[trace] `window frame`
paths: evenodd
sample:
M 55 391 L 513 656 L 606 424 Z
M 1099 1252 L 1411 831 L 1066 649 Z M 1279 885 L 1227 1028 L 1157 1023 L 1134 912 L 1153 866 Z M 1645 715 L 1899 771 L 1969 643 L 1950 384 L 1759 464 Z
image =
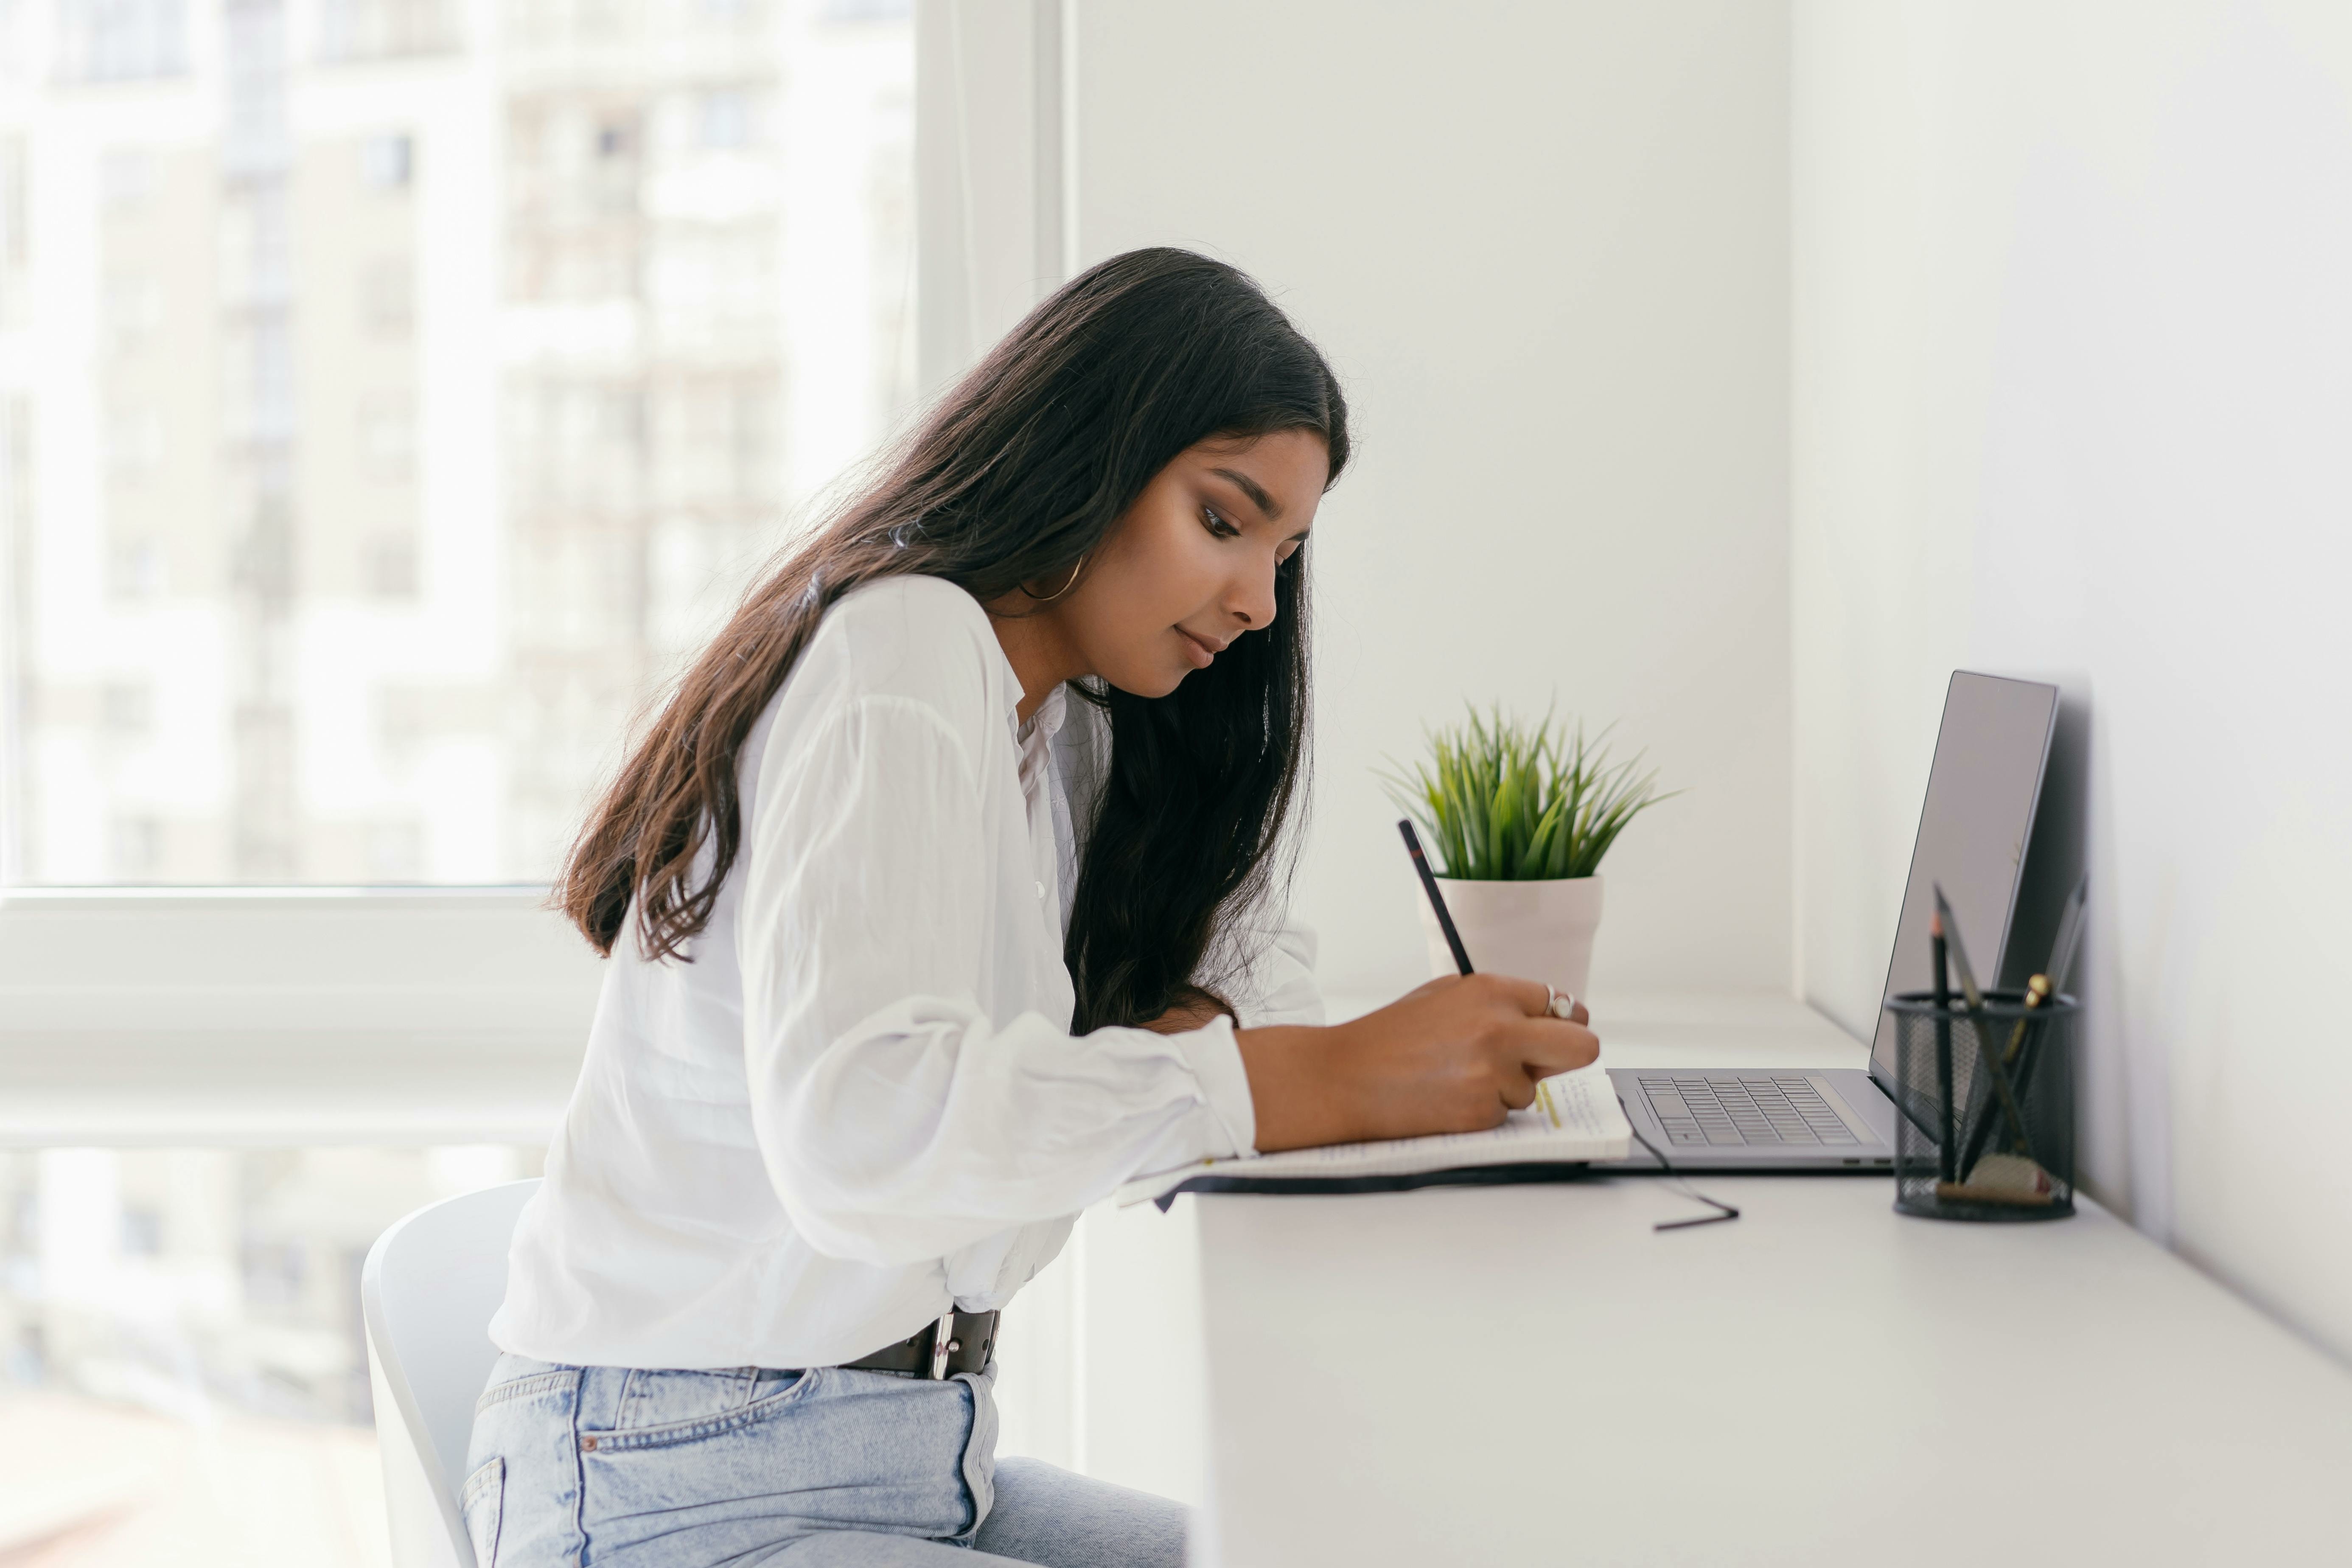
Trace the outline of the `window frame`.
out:
M 0 889 L 0 1144 L 545 1142 L 579 1068 L 604 965 L 535 887 L 289 888 L 17 887 Z
M 578 1070 L 604 967 L 548 904 L 546 888 L 526 886 L 15 886 L 0 879 L 0 1144 L 542 1141 L 551 1132 Z M 917 0 L 914 10 L 918 363 L 927 393 L 942 387 L 1076 267 L 1075 110 L 1078 21 L 1075 0 L 976 7 L 950 0 Z

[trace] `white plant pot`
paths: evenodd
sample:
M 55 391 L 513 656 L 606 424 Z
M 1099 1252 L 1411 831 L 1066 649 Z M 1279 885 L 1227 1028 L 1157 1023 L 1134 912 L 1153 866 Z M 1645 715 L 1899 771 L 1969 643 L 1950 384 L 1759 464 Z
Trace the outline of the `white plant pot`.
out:
M 1593 944 L 1602 910 L 1603 879 L 1598 874 L 1586 878 L 1527 881 L 1437 879 L 1443 897 L 1474 966 L 1480 972 L 1508 974 L 1540 982 L 1585 999 Z M 1433 976 L 1455 973 L 1458 968 L 1425 896 L 1418 898 Z

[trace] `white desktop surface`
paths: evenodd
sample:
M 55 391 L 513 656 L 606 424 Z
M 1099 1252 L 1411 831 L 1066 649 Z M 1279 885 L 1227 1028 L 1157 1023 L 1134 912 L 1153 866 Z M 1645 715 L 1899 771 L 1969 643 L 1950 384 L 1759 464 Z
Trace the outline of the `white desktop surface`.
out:
M 1198 1202 L 1211 1448 L 1210 1562 L 1223 1564 L 1791 1564 L 2352 1562 L 2352 1521 L 2342 1502 L 2352 1469 L 2352 1374 L 2085 1199 L 2069 1221 L 1987 1227 L 1898 1217 L 1885 1175 L 1702 1179 L 1700 1186 L 1742 1207 L 1738 1222 L 1657 1234 L 1651 1223 L 1701 1212 L 1653 1178 L 1324 1198 L 1224 1195 Z M 1862 1048 L 1805 1007 L 1779 998 L 1605 998 L 1598 1019 L 1612 1065 L 1861 1066 Z

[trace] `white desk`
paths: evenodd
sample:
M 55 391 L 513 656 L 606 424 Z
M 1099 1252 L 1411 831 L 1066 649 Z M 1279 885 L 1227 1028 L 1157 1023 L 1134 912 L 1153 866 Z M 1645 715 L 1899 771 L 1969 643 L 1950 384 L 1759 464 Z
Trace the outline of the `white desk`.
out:
M 1706 1179 L 1745 1214 L 1737 1223 L 1654 1234 L 1652 1221 L 1697 1212 L 1652 1179 L 1330 1198 L 1216 1197 L 1199 1201 L 1215 1554 L 1223 1568 L 1284 1564 L 1737 1564 L 2352 1563 L 2352 1374 L 2085 1200 L 2066 1222 L 1983 1227 L 1897 1217 L 1885 1176 Z M 1622 1002 L 1602 1020 L 1615 1065 L 1861 1065 L 1862 1050 L 1810 1011 L 1785 1001 Z

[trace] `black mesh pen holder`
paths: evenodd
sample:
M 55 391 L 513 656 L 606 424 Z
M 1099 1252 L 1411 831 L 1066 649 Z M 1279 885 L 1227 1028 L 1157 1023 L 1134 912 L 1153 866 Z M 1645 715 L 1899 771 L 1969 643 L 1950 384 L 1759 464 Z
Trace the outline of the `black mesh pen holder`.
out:
M 1895 1031 L 1895 1209 L 1902 1213 L 1946 1219 L 2001 1223 L 2057 1219 L 2073 1214 L 2074 1142 L 2074 1067 L 2079 1007 L 2072 997 L 2053 997 L 2030 1009 L 2021 991 L 1987 992 L 1980 1009 L 1972 1011 L 1958 997 L 1941 1009 L 1928 993 L 1906 993 L 1885 1003 Z

